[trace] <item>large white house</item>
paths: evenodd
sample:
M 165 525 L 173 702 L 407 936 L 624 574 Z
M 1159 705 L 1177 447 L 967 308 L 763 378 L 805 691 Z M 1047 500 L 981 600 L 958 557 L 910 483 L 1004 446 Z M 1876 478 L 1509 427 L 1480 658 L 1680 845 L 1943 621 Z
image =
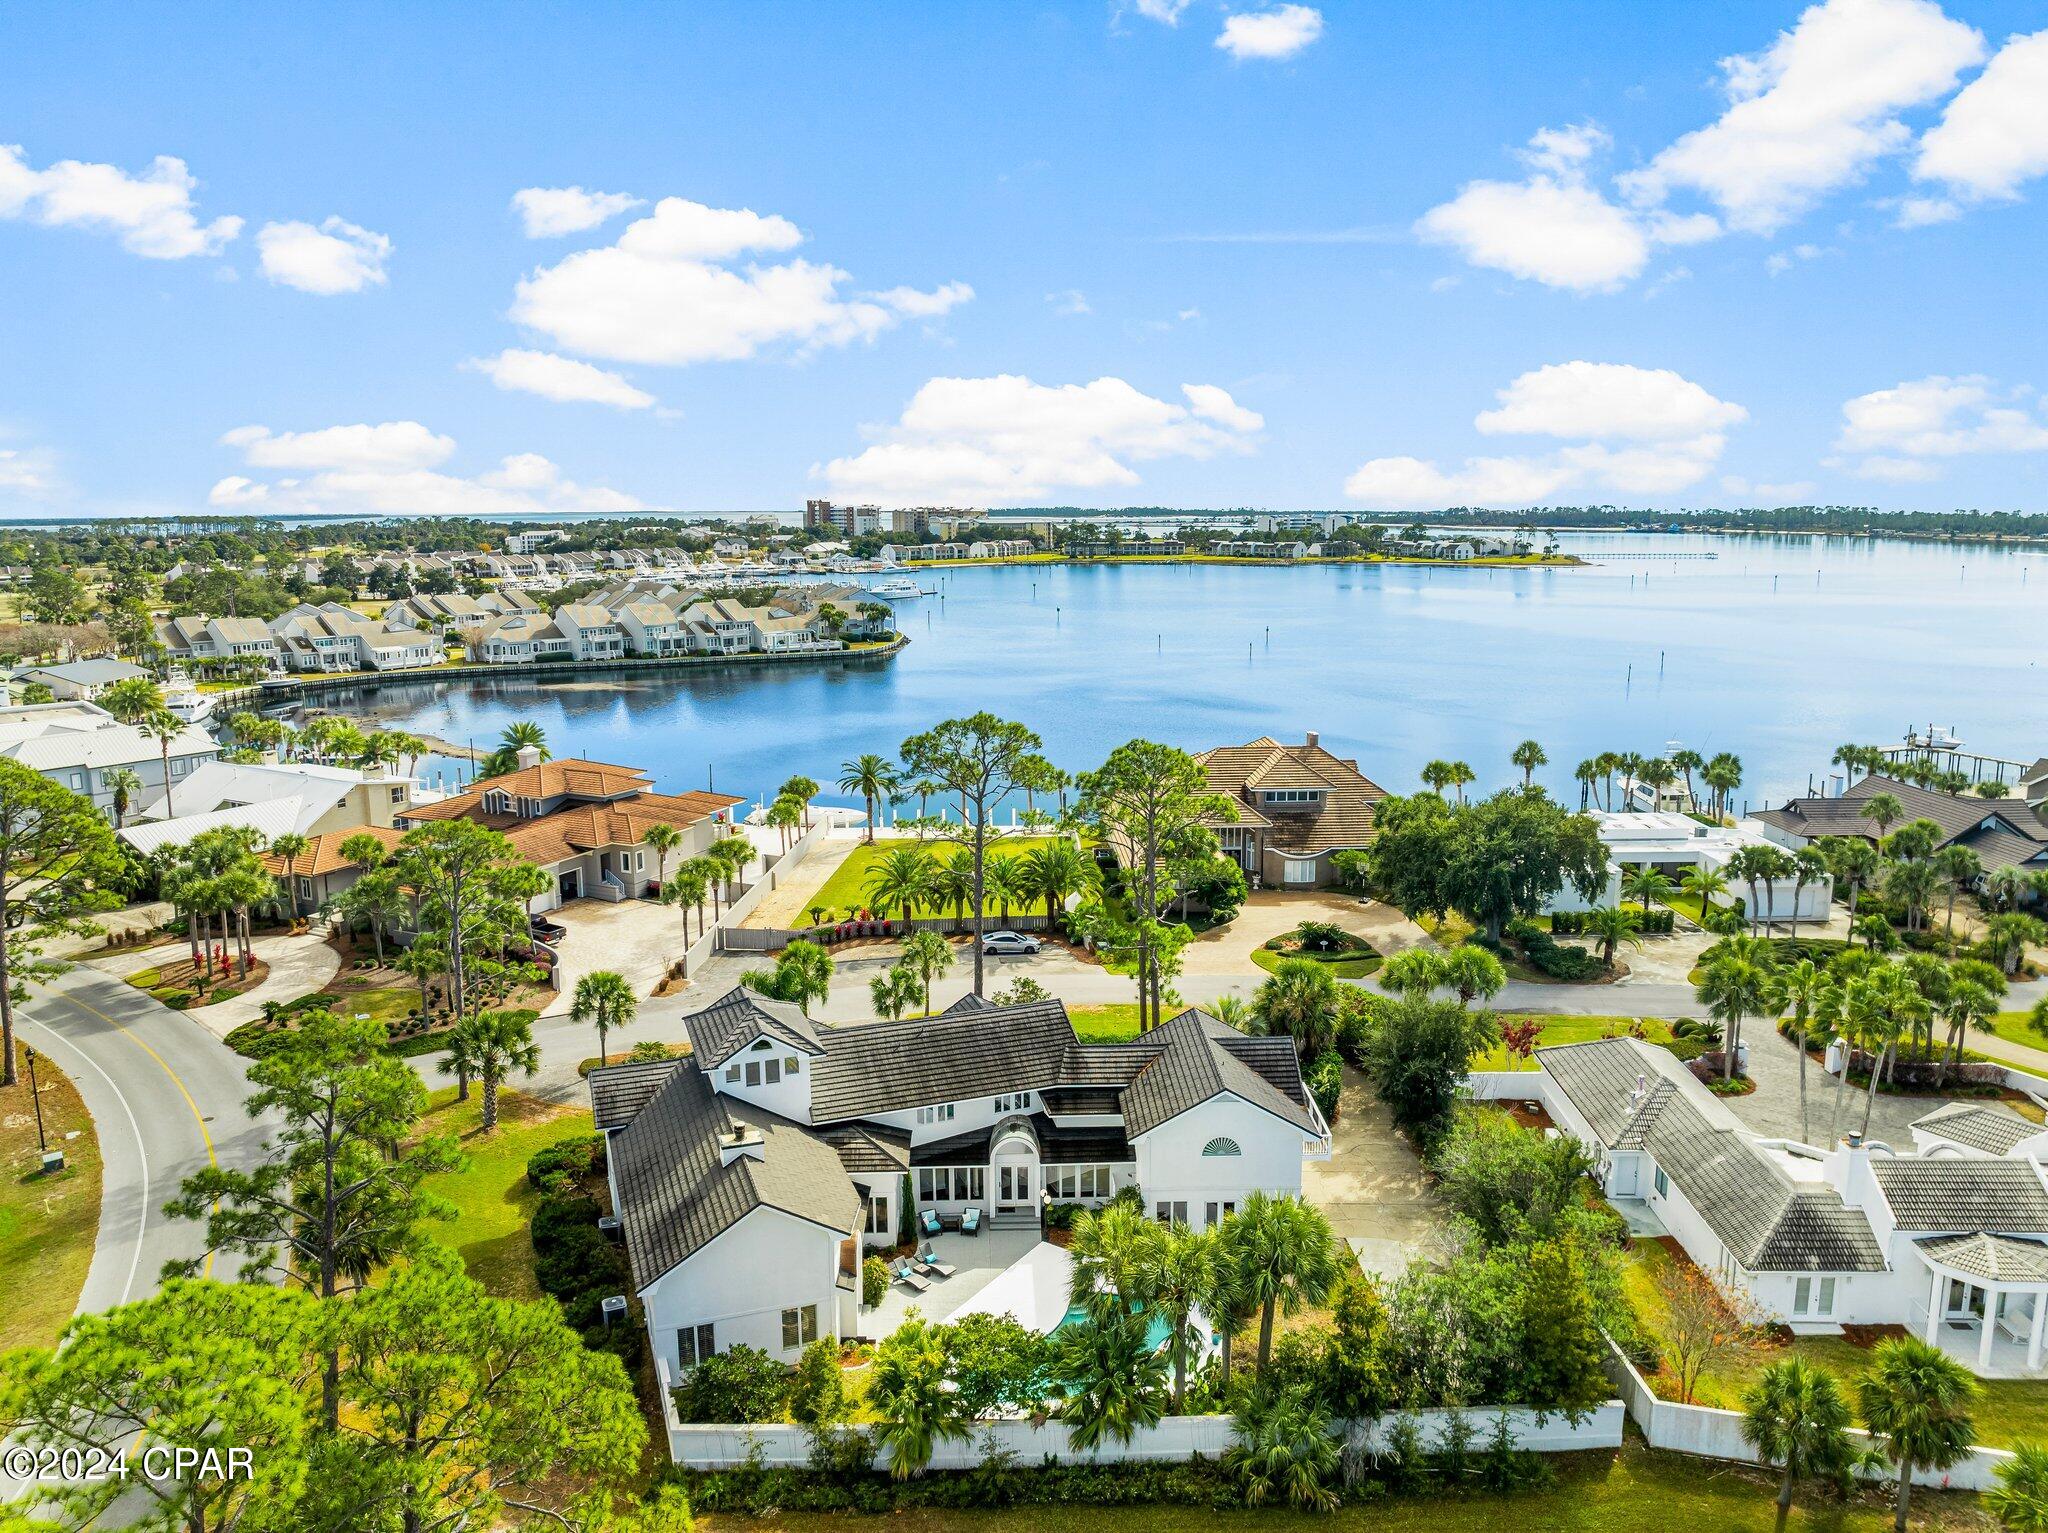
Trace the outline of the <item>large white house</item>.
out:
M 130 772 L 141 787 L 130 795 L 133 802 L 165 791 L 167 779 L 173 792 L 194 772 L 218 756 L 219 747 L 205 728 L 190 724 L 167 742 L 159 742 L 134 725 L 121 723 L 95 704 L 80 701 L 25 705 L 0 709 L 0 755 L 14 758 L 67 788 L 90 797 L 101 810 L 112 813 L 120 773 Z
M 2048 1131 L 1999 1106 L 1970 1102 L 1946 1104 L 1914 1124 L 1914 1151 L 1849 1138 L 1832 1150 L 1756 1136 L 1668 1050 L 1623 1037 L 1537 1050 L 1540 1094 L 1555 1123 L 1587 1147 L 1607 1198 L 1661 1224 L 1699 1268 L 1762 1314 L 1802 1333 L 1836 1333 L 1845 1325 L 1901 1325 L 1963 1358 L 1982 1375 L 2038 1374 L 2048 1319 L 2048 1189 L 2040 1162 Z
M 1212 1228 L 1252 1192 L 1298 1193 L 1304 1159 L 1328 1156 L 1330 1132 L 1304 1086 L 1291 1039 L 1248 1036 L 1192 1009 L 1128 1044 L 1081 1045 L 1059 1001 L 1000 1007 L 971 996 L 936 1017 L 840 1026 L 816 1024 L 795 1008 L 740 987 L 686 1020 L 693 1054 L 684 1060 L 623 1064 L 590 1074 L 594 1121 L 609 1136 L 608 1177 L 655 1354 L 672 1374 L 740 1343 L 789 1360 L 818 1335 L 861 1335 L 860 1266 L 863 1250 L 895 1244 L 907 1195 L 916 1210 L 956 1224 L 971 1208 L 986 1227 L 1038 1229 L 1045 1203 L 1097 1205 L 1134 1186 L 1156 1218 Z
M 1625 869 L 1648 865 L 1677 883 L 1689 869 L 1700 868 L 1724 874 L 1729 880 L 1728 897 L 1748 905 L 1753 897 L 1758 907 L 1758 919 L 1771 922 L 1820 921 L 1827 919 L 1833 894 L 1832 878 L 1824 873 L 1817 878 L 1760 880 L 1755 886 L 1729 872 L 1729 865 L 1743 849 L 1773 844 L 1765 834 L 1753 825 L 1713 826 L 1680 812 L 1660 811 L 1591 812 L 1609 859 L 1605 884 L 1596 898 L 1588 900 L 1569 882 L 1546 902 L 1545 913 L 1581 911 L 1622 904 L 1621 881 Z

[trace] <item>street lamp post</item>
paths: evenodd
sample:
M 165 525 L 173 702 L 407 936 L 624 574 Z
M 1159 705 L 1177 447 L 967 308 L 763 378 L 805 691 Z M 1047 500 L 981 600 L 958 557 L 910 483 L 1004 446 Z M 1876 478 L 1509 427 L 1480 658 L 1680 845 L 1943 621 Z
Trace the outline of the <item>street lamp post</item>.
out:
M 42 1170 L 47 1173 L 63 1169 L 65 1162 L 63 1149 L 52 1150 L 48 1147 L 36 1073 L 36 1054 L 32 1047 L 25 1047 L 25 1055 L 29 1079 L 30 1095 L 34 1108 Z

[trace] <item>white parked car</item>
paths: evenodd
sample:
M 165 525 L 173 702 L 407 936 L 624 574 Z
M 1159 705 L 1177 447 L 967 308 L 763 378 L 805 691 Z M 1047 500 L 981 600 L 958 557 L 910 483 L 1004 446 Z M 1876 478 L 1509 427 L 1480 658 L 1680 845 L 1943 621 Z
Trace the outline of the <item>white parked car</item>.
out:
M 982 940 L 981 950 L 984 955 L 995 956 L 1036 954 L 1041 951 L 1042 943 L 1037 938 L 1006 930 L 986 933 Z

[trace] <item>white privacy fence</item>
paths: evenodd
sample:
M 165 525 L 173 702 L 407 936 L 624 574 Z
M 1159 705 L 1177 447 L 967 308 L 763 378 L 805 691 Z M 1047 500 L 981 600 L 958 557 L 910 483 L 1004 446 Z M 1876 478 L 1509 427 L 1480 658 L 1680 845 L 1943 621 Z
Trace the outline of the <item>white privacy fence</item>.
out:
M 724 950 L 723 940 L 730 928 L 734 928 L 811 853 L 832 828 L 822 815 L 784 851 L 765 858 L 762 873 L 722 909 L 717 922 L 686 949 L 683 957 L 684 975 L 694 974 L 703 963 L 716 952 Z
M 930 1462 L 933 1469 L 962 1470 L 980 1467 L 994 1454 L 1010 1457 L 1022 1468 L 1046 1463 L 1181 1462 L 1197 1455 L 1218 1458 L 1233 1442 L 1233 1415 L 1165 1416 L 1156 1426 L 1138 1429 L 1128 1443 L 1107 1442 L 1092 1450 L 1076 1450 L 1064 1423 L 1003 1419 L 976 1423 L 971 1439 L 941 1441 Z M 1517 1448 L 1528 1452 L 1551 1453 L 1619 1448 L 1626 1411 L 1618 1399 L 1581 1414 L 1576 1423 L 1557 1412 L 1539 1412 L 1525 1408 L 1421 1411 L 1413 1414 L 1424 1448 L 1440 1446 L 1454 1418 L 1461 1415 L 1473 1432 L 1474 1448 L 1484 1445 L 1504 1415 Z M 813 1440 L 806 1428 L 784 1424 L 687 1424 L 675 1412 L 666 1363 L 656 1362 L 672 1460 L 687 1468 L 706 1470 L 757 1464 L 763 1467 L 807 1467 Z M 1376 1422 L 1362 1434 L 1368 1450 L 1383 1449 L 1396 1417 Z M 891 1460 L 886 1448 L 876 1453 L 875 1468 L 886 1469 Z
M 1757 1455 L 1741 1435 L 1742 1413 L 1660 1399 L 1625 1355 L 1609 1341 L 1606 1369 L 1627 1410 L 1652 1447 L 1732 1462 L 1759 1463 Z M 1996 1485 L 1995 1470 L 2014 1456 L 2006 1450 L 1978 1446 L 1969 1456 L 1946 1471 L 1917 1471 L 1914 1476 L 1915 1485 L 1981 1492 Z M 1859 1449 L 1870 1446 L 1869 1433 L 1854 1428 L 1849 1435 Z M 1866 1478 L 1885 1478 L 1871 1473 Z

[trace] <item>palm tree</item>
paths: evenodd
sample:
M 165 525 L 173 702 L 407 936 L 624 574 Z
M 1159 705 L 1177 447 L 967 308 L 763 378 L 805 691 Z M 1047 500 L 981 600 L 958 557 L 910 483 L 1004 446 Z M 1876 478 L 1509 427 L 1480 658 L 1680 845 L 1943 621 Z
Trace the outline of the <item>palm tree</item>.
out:
M 919 1000 L 921 988 L 918 975 L 900 962 L 870 979 L 870 993 L 873 1006 L 878 1016 L 893 1021 L 905 1015 Z
M 876 1445 L 890 1452 L 892 1476 L 905 1479 L 919 1474 L 927 1467 L 940 1440 L 969 1440 L 971 1423 L 948 1376 L 948 1358 L 940 1333 L 914 1314 L 876 1350 L 868 1398 L 880 1422 L 875 1431 Z
M 822 1004 L 828 998 L 835 965 L 830 953 L 822 946 L 804 939 L 789 942 L 776 964 L 777 988 L 783 999 L 795 1002 L 807 1016 L 812 1003 Z
M 133 676 L 117 681 L 104 688 L 94 700 L 99 707 L 123 724 L 134 724 L 150 714 L 165 709 L 164 696 L 156 681 L 146 676 Z
M 119 767 L 107 772 L 106 783 L 112 794 L 112 807 L 114 811 L 117 831 L 123 826 L 125 816 L 134 800 L 144 786 L 139 776 L 131 768 Z
M 350 925 L 359 919 L 367 924 L 372 935 L 377 964 L 382 967 L 384 960 L 382 941 L 386 927 L 393 921 L 403 918 L 412 908 L 396 877 L 387 870 L 373 868 L 350 884 L 335 901 L 338 910 Z
M 1021 857 L 1024 890 L 1030 897 L 1044 900 L 1049 928 L 1059 921 L 1060 908 L 1069 897 L 1078 895 L 1088 888 L 1094 873 L 1093 864 L 1072 841 L 1062 836 L 1027 850 Z
M 1718 753 L 1707 762 L 1702 770 L 1702 779 L 1713 792 L 1712 815 L 1717 821 L 1725 819 L 1727 805 L 1731 794 L 1741 784 L 1743 777 L 1742 765 L 1738 757 L 1726 752 Z
M 1339 1467 L 1341 1452 L 1328 1412 L 1315 1402 L 1307 1386 L 1259 1390 L 1236 1411 L 1232 1444 L 1225 1452 L 1225 1462 L 1243 1481 L 1246 1504 L 1259 1507 L 1280 1492 L 1300 1511 L 1333 1512 L 1342 1500 L 1328 1482 Z
M 1930 861 L 1914 860 L 1894 864 L 1885 877 L 1885 893 L 1901 903 L 1905 910 L 1907 931 L 1922 930 L 1924 913 L 1939 892 L 1942 880 L 1938 871 Z
M 987 856 L 984 868 L 984 895 L 986 900 L 996 905 L 1000 922 L 1007 927 L 1012 906 L 1029 897 L 1025 888 L 1021 857 Z
M 1681 877 L 1679 886 L 1680 892 L 1698 901 L 1702 926 L 1717 897 L 1725 896 L 1730 885 L 1727 877 L 1717 869 L 1701 864 L 1689 867 Z
M 1705 761 L 1699 752 L 1688 748 L 1682 748 L 1673 752 L 1669 758 L 1671 765 L 1682 774 L 1689 807 L 1696 809 L 1697 803 L 1694 788 L 1694 774 L 1703 768 Z
M 1912 1474 L 1920 1469 L 1948 1469 L 1969 1453 L 1974 1441 L 1974 1425 L 1968 1409 L 1979 1388 L 1964 1366 L 1922 1339 L 1909 1335 L 1879 1342 L 1871 1368 L 1857 1382 L 1862 1419 L 1896 1469 L 1898 1484 L 1894 1515 L 1895 1533 L 1906 1533 Z
M 1867 1138 L 1877 1085 L 1901 1037 L 1931 1010 L 1907 974 L 1895 966 L 1885 965 L 1848 982 L 1845 992 L 1845 1018 L 1871 1056 L 1870 1073 L 1861 1133 Z
M 934 979 L 949 970 L 954 960 L 953 950 L 941 935 L 935 931 L 919 930 L 910 934 L 901 944 L 901 962 L 918 977 L 923 1012 L 931 1012 L 931 989 Z
M 1802 1142 L 1810 1143 L 1807 1082 L 1807 1047 L 1814 1020 L 1829 989 L 1838 985 L 1833 977 L 1809 959 L 1802 959 L 1783 972 L 1781 983 L 1783 1002 L 1789 1010 L 1793 1028 L 1793 1037 L 1799 1053 L 1799 1087 Z
M 1739 1051 L 1741 1022 L 1745 1017 L 1769 1015 L 1775 1008 L 1776 989 L 1772 953 L 1766 944 L 1755 938 L 1727 938 L 1719 945 L 1721 952 L 1705 966 L 1695 994 L 1723 1029 L 1723 1079 L 1732 1079 Z
M 804 804 L 790 795 L 784 794 L 776 798 L 770 805 L 765 817 L 765 824 L 778 830 L 780 843 L 784 851 L 788 849 L 791 839 L 791 832 L 802 823 L 806 812 Z
M 1452 950 L 1443 960 L 1443 984 L 1455 993 L 1461 1008 L 1468 1008 L 1474 999 L 1490 1001 L 1504 989 L 1507 976 L 1501 961 L 1483 947 L 1468 944 Z
M 1446 788 L 1452 785 L 1455 780 L 1455 768 L 1451 762 L 1436 758 L 1425 765 L 1420 774 L 1422 781 L 1433 792 L 1442 797 Z
M 1878 836 L 1882 839 L 1891 825 L 1903 819 L 1905 815 L 1903 804 L 1894 794 L 1880 791 L 1864 801 L 1860 814 L 1862 818 L 1869 820 L 1876 826 Z
M 2016 975 L 2028 944 L 2048 941 L 2048 930 L 2040 919 L 2021 912 L 2011 911 L 1990 916 L 1985 923 L 1984 947 L 2007 975 Z
M 1644 763 L 1640 771 L 1640 781 L 1652 790 L 1651 809 L 1660 808 L 1663 794 L 1679 777 L 1678 769 L 1666 758 L 1652 758 Z
M 1820 846 L 1839 888 L 1848 889 L 1849 918 L 1852 927 L 1857 919 L 1861 892 L 1875 885 L 1885 869 L 1883 856 L 1872 843 L 1859 837 L 1823 838 Z
M 1810 1479 L 1838 1480 L 1845 1475 L 1855 1456 L 1848 1433 L 1852 1414 L 1832 1374 L 1794 1357 L 1769 1365 L 1745 1394 L 1741 1432 L 1763 1463 L 1783 1467 L 1776 1503 L 1775 1527 L 1784 1533 L 1798 1482 Z
M 481 1082 L 483 1095 L 481 1128 L 487 1134 L 497 1126 L 499 1084 L 514 1069 L 530 1077 L 539 1069 L 540 1052 L 532 1037 L 531 1023 L 522 1012 L 482 1011 L 458 1023 L 450 1035 L 450 1052 L 440 1061 L 440 1073 L 460 1076 L 459 1095 L 466 1098 L 468 1079 L 473 1076 Z
M 1649 863 L 1633 866 L 1621 881 L 1620 893 L 1622 898 L 1638 900 L 1644 917 L 1648 916 L 1653 901 L 1661 901 L 1674 891 L 1675 887 L 1669 877 Z
M 1070 1259 L 1070 1306 L 1089 1310 L 1128 1311 L 1143 1303 L 1145 1277 L 1157 1267 L 1153 1248 L 1165 1239 L 1165 1230 L 1146 1216 L 1141 1207 L 1128 1202 L 1111 1202 L 1098 1210 L 1082 1212 L 1075 1220 L 1068 1246 Z
M 1325 966 L 1304 958 L 1282 959 L 1259 988 L 1253 1002 L 1253 1012 L 1268 1034 L 1292 1037 L 1302 1058 L 1313 1061 L 1326 1051 L 1334 1039 L 1339 992 L 1337 982 Z
M 675 825 L 665 822 L 655 822 L 647 827 L 641 838 L 644 844 L 657 852 L 658 862 L 656 885 L 663 885 L 667 883 L 666 864 L 667 857 L 681 846 L 684 838 L 681 830 Z
M 300 913 L 295 876 L 296 859 L 308 851 L 310 843 L 305 835 L 295 832 L 283 832 L 271 841 L 269 851 L 284 862 L 283 884 L 290 914 L 295 917 Z
M 1110 1441 L 1128 1443 L 1139 1429 L 1156 1425 L 1164 1414 L 1166 1399 L 1166 1363 L 1149 1338 L 1150 1317 L 1141 1312 L 1095 1309 L 1077 1324 L 1061 1326 L 1056 1333 L 1051 1372 L 1054 1389 L 1062 1396 L 1061 1418 L 1067 1423 L 1072 1447 L 1090 1453 Z
M 1805 886 L 1822 882 L 1832 875 L 1824 853 L 1812 844 L 1797 850 L 1792 856 L 1792 872 L 1794 888 L 1790 922 L 1790 935 L 1796 942 L 1800 917 L 1800 907 Z
M 1623 783 L 1622 800 L 1624 811 L 1633 807 L 1633 788 L 1646 759 L 1637 752 L 1624 752 L 1617 755 L 1616 763 L 1622 773 Z
M 935 905 L 952 908 L 955 932 L 963 930 L 974 897 L 975 879 L 975 858 L 972 848 L 958 845 L 942 860 L 935 863 L 933 875 Z
M 1983 865 L 1977 854 L 1968 847 L 1953 844 L 1936 851 L 1931 860 L 1947 896 L 1946 934 L 1952 945 L 1954 938 L 1953 916 L 1956 900 L 1963 888 L 1983 874 Z
M 2005 987 L 2001 976 L 1997 990 L 1975 980 L 1958 977 L 1952 981 L 1947 999 L 1942 1006 L 1942 1016 L 1949 1024 L 1950 1034 L 1937 1086 L 1945 1086 L 1949 1069 L 1961 1059 L 1964 1035 L 1968 1029 L 1986 1027 L 1997 1013 L 1999 996 Z
M 893 907 L 906 922 L 914 918 L 918 909 L 929 905 L 936 896 L 936 867 L 931 854 L 919 845 L 898 845 L 882 853 L 870 865 L 862 886 L 865 894 L 886 921 Z
M 1234 1269 L 1246 1297 L 1261 1311 L 1258 1369 L 1262 1375 L 1269 1363 L 1276 1312 L 1292 1313 L 1304 1305 L 1320 1302 L 1342 1269 L 1328 1222 L 1318 1210 L 1294 1197 L 1272 1197 L 1263 1191 L 1253 1191 L 1222 1229 L 1220 1258 Z
M 500 748 L 507 760 L 512 760 L 521 749 L 532 747 L 539 752 L 539 760 L 545 762 L 552 759 L 548 748 L 544 729 L 539 723 L 524 719 L 509 726 L 501 733 Z
M 1431 992 L 1444 986 L 1448 980 L 1448 964 L 1444 956 L 1433 950 L 1421 947 L 1412 947 L 1392 955 L 1381 969 L 1379 979 L 1381 986 L 1411 1000 L 1425 1000 Z
M 1510 754 L 1511 763 L 1524 771 L 1524 789 L 1532 784 L 1534 770 L 1548 763 L 1548 756 L 1541 744 L 1534 739 L 1526 739 L 1518 744 Z
M 637 999 L 631 986 L 620 973 L 606 970 L 588 972 L 577 981 L 569 1014 L 573 1022 L 594 1024 L 598 1032 L 600 1044 L 600 1067 L 608 1063 L 607 1038 L 610 1029 L 627 1027 L 637 1015 Z
M 136 721 L 134 727 L 145 737 L 158 743 L 162 762 L 163 783 L 165 790 L 165 819 L 176 818 L 172 800 L 172 783 L 169 762 L 170 746 L 183 732 L 186 727 L 183 721 L 167 709 L 159 708 L 145 714 Z
M 865 840 L 870 844 L 874 843 L 878 804 L 900 789 L 900 774 L 888 759 L 876 753 L 865 753 L 843 764 L 837 786 L 842 792 L 860 795 L 863 800 L 867 821 Z
M 1613 970 L 1618 948 L 1624 941 L 1639 950 L 1643 945 L 1639 934 L 1641 918 L 1637 912 L 1620 907 L 1596 907 L 1586 912 L 1586 932 L 1600 941 L 1603 967 Z
M 699 933 L 702 934 L 702 907 L 709 885 L 709 878 L 701 859 L 693 858 L 681 863 L 675 876 L 663 884 L 659 897 L 661 902 L 677 906 L 683 910 L 686 947 L 689 941 L 690 910 L 697 909 L 699 917 Z
M 1185 1402 L 1187 1350 L 1193 1314 L 1213 1285 L 1213 1275 L 1218 1255 L 1218 1236 L 1213 1232 L 1196 1232 L 1177 1222 L 1146 1248 L 1144 1266 L 1137 1280 L 1147 1313 L 1163 1316 L 1169 1323 L 1173 1373 L 1173 1410 L 1179 1414 Z
M 1593 784 L 1602 777 L 1602 768 L 1599 758 L 1586 758 L 1574 768 L 1573 779 L 1579 783 L 1581 791 L 1580 812 L 1585 812 L 1588 808 L 1591 800 Z
M 820 786 L 814 779 L 798 774 L 787 779 L 778 790 L 777 798 L 794 800 L 798 807 L 800 822 L 806 831 L 810 826 L 811 801 L 820 790 Z
M 2048 1533 L 2048 1447 L 2026 1442 L 2014 1443 L 2010 1459 L 1996 1466 L 1997 1486 L 1985 1493 L 1985 1501 L 2004 1526 L 2016 1533 Z

